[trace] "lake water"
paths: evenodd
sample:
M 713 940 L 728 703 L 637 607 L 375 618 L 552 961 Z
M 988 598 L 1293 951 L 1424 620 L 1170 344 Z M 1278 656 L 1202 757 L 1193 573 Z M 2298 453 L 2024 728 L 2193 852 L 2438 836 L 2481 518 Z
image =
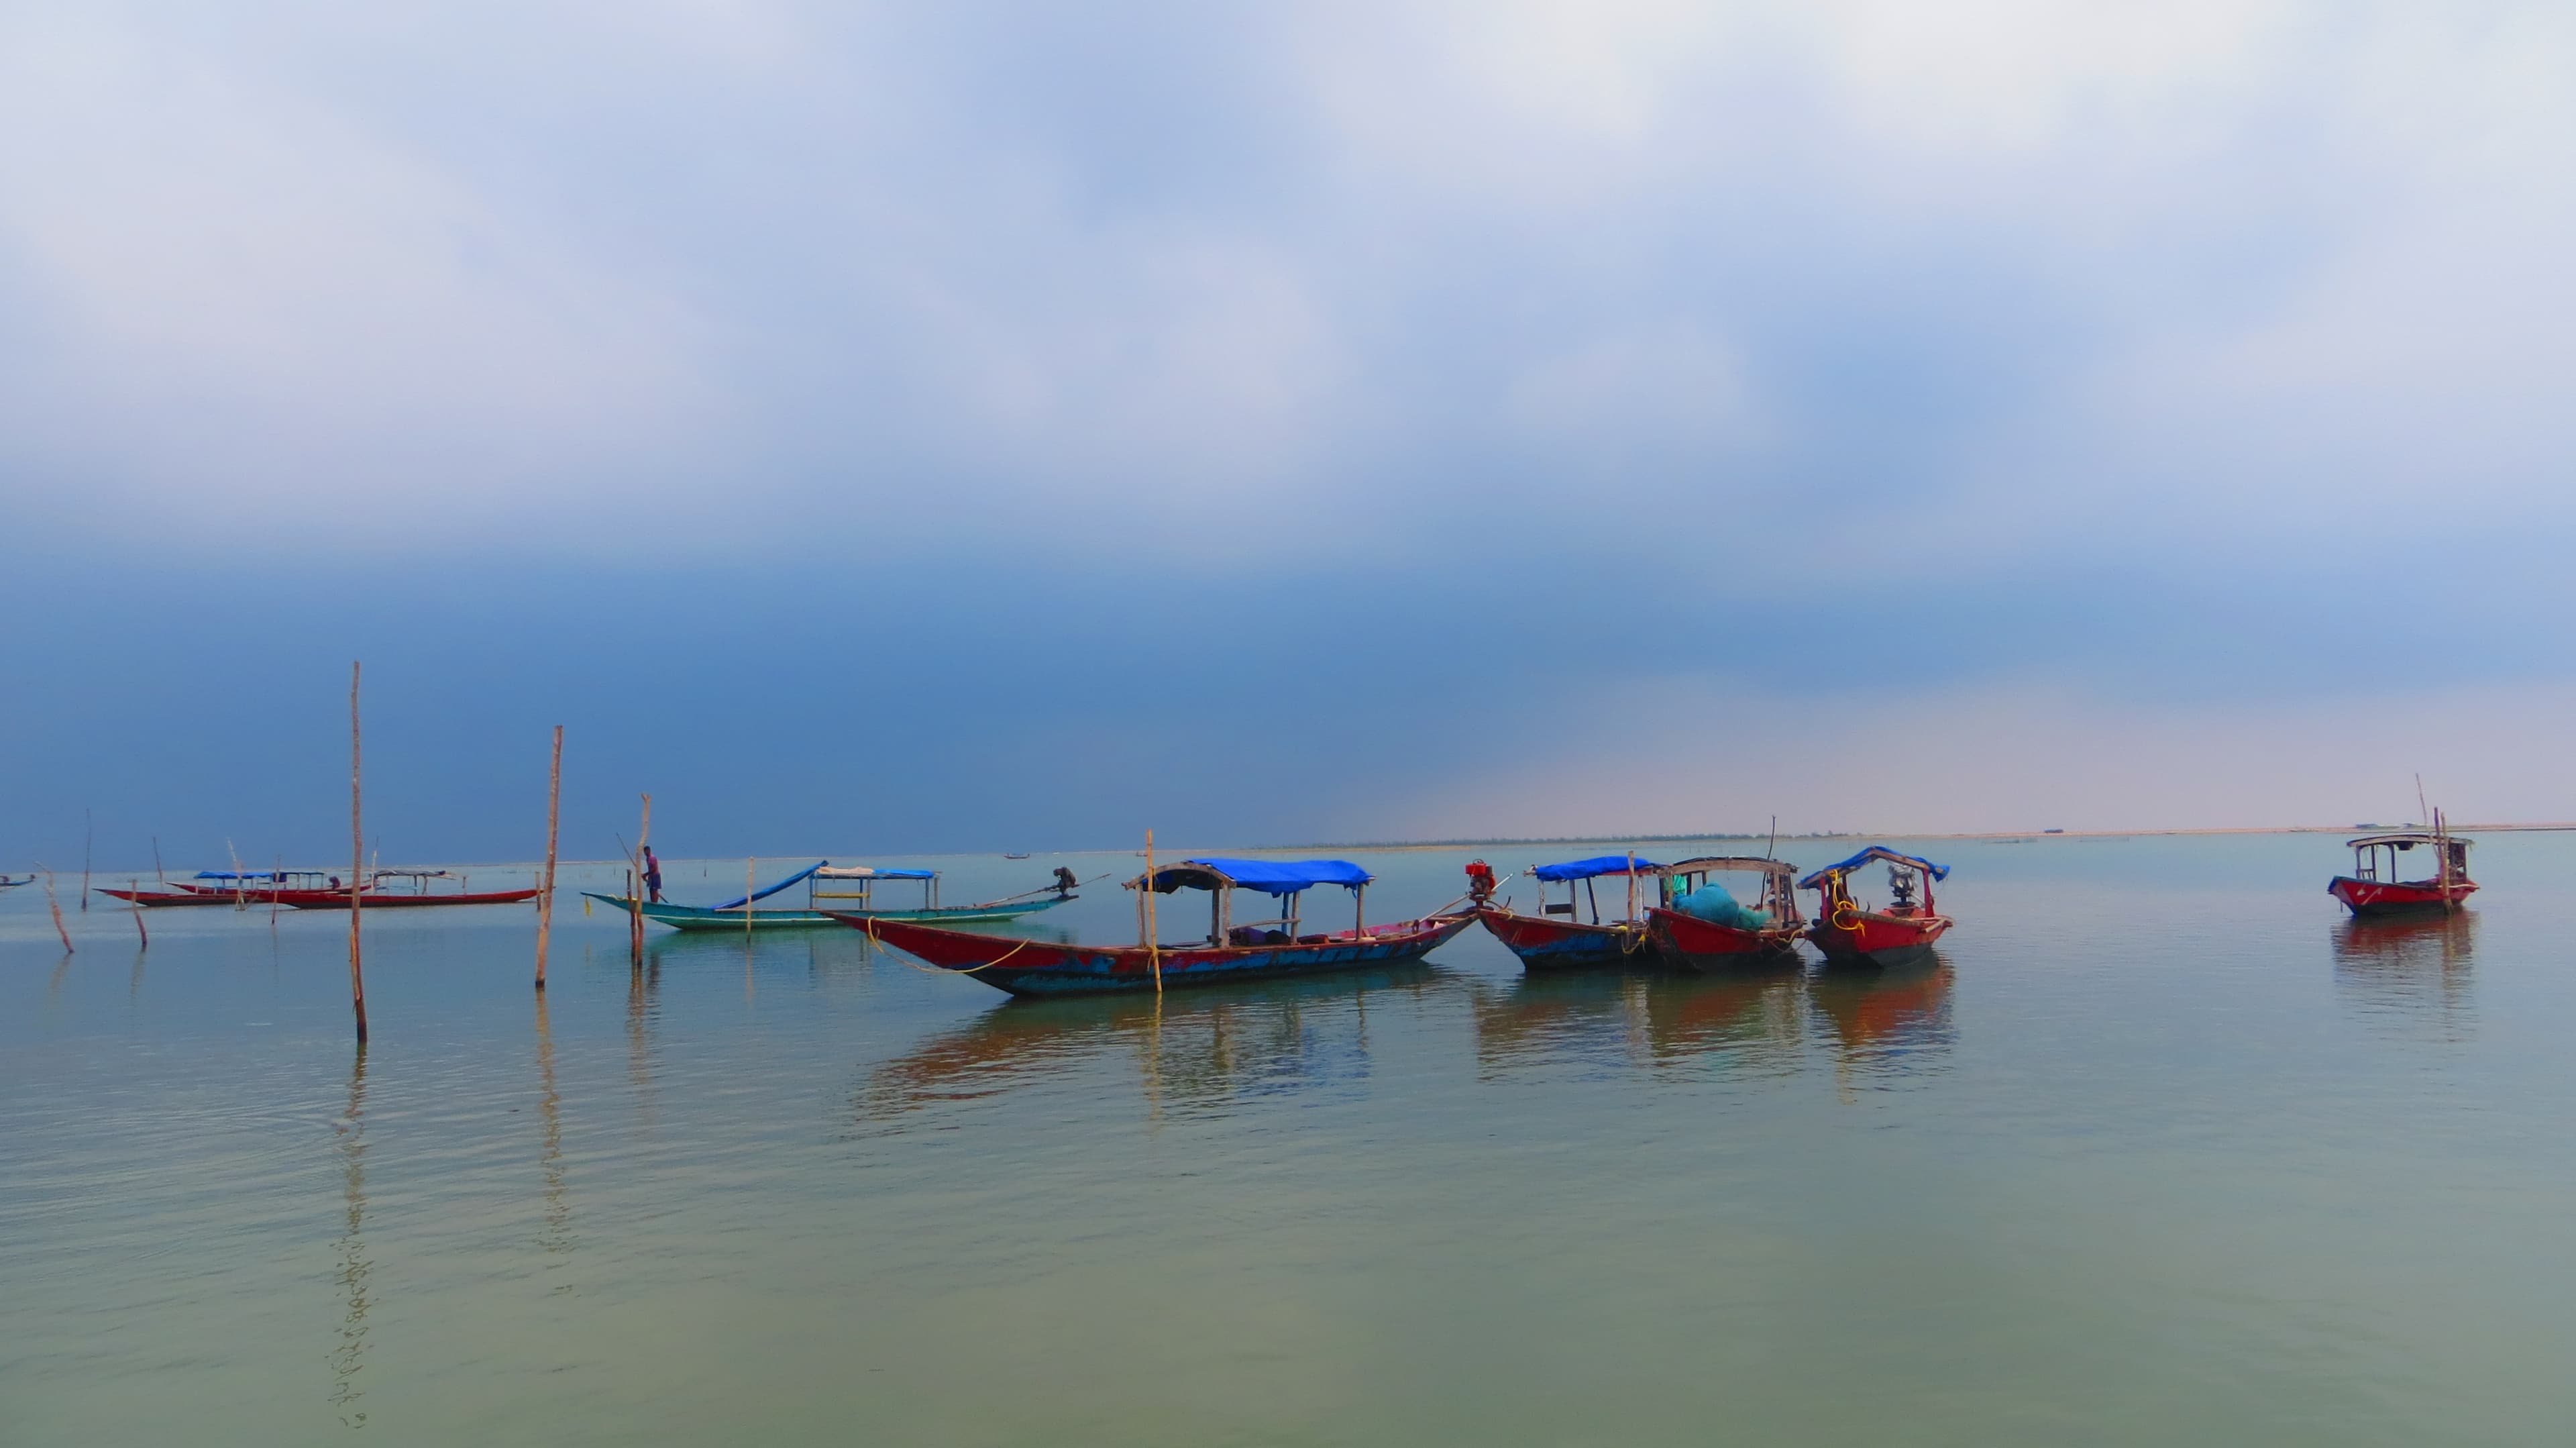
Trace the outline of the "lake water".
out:
M 1934 968 L 1880 975 L 1531 978 L 1481 930 L 1398 972 L 1039 1005 L 910 966 L 846 931 L 654 939 L 646 970 L 629 972 L 621 920 L 561 906 L 550 992 L 533 999 L 528 908 L 369 915 L 370 1050 L 350 1046 L 342 915 L 156 911 L 146 953 L 126 915 L 92 908 L 63 956 L 34 886 L 0 900 L 0 1442 L 1244 1444 L 1248 1443 L 2560 1444 L 2576 1436 L 2576 1060 L 2567 919 L 2576 914 L 2576 838 L 2487 837 L 2473 910 L 2450 923 L 2355 929 L 2322 890 L 2350 856 L 2327 836 L 1919 843 L 1957 868 L 1940 901 L 1959 921 Z M 1449 900 L 1477 852 L 1507 870 L 1594 846 L 1368 853 L 1373 918 Z M 1094 856 L 936 859 L 951 903 L 1138 863 Z M 1132 940 L 1132 897 L 1103 882 L 1043 927 Z M 705 903 L 741 893 L 741 862 L 671 865 L 672 896 Z M 1853 842 L 1784 841 L 1782 855 L 1813 867 Z

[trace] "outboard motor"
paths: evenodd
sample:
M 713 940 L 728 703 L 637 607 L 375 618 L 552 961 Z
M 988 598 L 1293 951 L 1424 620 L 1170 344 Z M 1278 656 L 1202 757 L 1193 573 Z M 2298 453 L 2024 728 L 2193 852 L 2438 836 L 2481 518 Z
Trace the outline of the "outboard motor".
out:
M 1912 872 L 1891 864 L 1888 873 L 1892 900 L 1890 914 L 1911 914 L 1914 907 L 1915 880 Z
M 1489 904 L 1497 886 L 1495 874 L 1487 863 L 1480 859 L 1469 863 L 1465 868 L 1469 886 L 1468 892 L 1471 902 L 1480 908 Z

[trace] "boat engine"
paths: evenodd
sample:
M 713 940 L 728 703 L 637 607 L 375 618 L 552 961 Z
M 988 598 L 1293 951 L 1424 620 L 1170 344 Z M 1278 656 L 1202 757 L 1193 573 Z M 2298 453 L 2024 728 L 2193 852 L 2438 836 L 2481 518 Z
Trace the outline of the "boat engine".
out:
M 1915 879 L 1911 871 L 1891 865 L 1888 870 L 1891 899 L 1891 914 L 1905 914 L 1912 913 L 1914 906 Z
M 1469 886 L 1468 892 L 1471 902 L 1480 907 L 1489 903 L 1498 884 L 1492 868 L 1484 861 L 1480 859 L 1469 863 L 1465 868 Z

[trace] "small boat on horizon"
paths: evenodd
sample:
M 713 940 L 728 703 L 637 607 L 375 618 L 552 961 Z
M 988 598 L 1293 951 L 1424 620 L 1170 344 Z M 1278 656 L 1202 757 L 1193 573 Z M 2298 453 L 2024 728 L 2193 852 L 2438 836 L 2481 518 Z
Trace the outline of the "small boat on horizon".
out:
M 1138 943 L 1133 946 L 1096 946 L 1000 937 L 875 916 L 839 913 L 840 922 L 929 963 L 1017 996 L 1059 996 L 1191 987 L 1418 960 L 1475 920 L 1473 911 L 1372 925 L 1365 922 L 1365 890 L 1374 877 L 1352 862 L 1333 860 L 1282 862 L 1204 856 L 1158 867 L 1124 885 L 1138 892 Z M 1146 892 L 1168 894 L 1185 887 L 1210 893 L 1210 925 L 1205 939 L 1167 945 L 1155 939 L 1157 915 Z M 1341 885 L 1354 895 L 1354 926 L 1343 932 L 1301 934 L 1301 893 L 1317 885 Z M 1234 919 L 1234 900 L 1241 889 L 1270 896 L 1282 912 L 1277 918 L 1240 922 Z
M 2428 831 L 2404 831 L 2364 836 L 2347 841 L 2356 856 L 2353 874 L 2333 877 L 2327 890 L 2356 916 L 2455 911 L 2468 895 L 2480 889 L 2468 874 L 2468 853 L 2474 841 L 2449 834 L 2442 812 L 2433 810 L 2434 828 Z M 2433 852 L 2434 872 L 2425 879 L 2402 881 L 2399 856 L 2425 846 Z
M 1954 922 L 1936 912 L 1931 886 L 1948 875 L 1949 867 L 1874 845 L 1799 882 L 1799 888 L 1820 891 L 1819 913 L 1805 935 L 1831 962 L 1900 965 L 1923 959 Z M 1850 893 L 1850 876 L 1862 866 L 1876 861 L 1887 862 L 1891 901 L 1883 907 L 1868 906 Z
M 740 899 L 709 908 L 648 901 L 637 905 L 630 897 L 584 891 L 585 895 L 622 913 L 633 909 L 657 923 L 685 931 L 700 931 L 829 927 L 852 917 L 952 924 L 1014 920 L 1077 899 L 1070 871 L 1059 870 L 1055 882 L 1013 897 L 963 906 L 943 906 L 938 903 L 939 871 L 834 866 L 822 861 Z M 877 909 L 872 901 L 875 884 L 888 880 L 920 882 L 923 902 L 919 908 Z M 800 883 L 808 884 L 808 899 L 804 905 L 762 910 L 757 903 Z M 827 889 L 822 886 L 837 882 L 856 885 L 855 889 Z M 834 907 L 824 901 L 856 901 L 854 906 Z

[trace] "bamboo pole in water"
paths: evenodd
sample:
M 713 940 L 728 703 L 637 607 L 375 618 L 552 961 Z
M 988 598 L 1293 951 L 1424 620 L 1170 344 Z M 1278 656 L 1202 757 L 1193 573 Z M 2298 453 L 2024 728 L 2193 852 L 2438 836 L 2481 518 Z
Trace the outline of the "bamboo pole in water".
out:
M 1149 957 L 1157 998 L 1161 996 L 1163 988 L 1159 957 L 1158 918 L 1154 888 L 1153 831 L 1149 828 L 1146 832 L 1146 867 L 1143 883 L 1143 901 L 1147 915 L 1147 934 Z
M 365 855 L 362 810 L 362 741 L 359 711 L 361 664 L 353 660 L 350 704 L 352 727 L 352 819 L 353 863 L 349 886 L 350 905 L 348 950 L 353 1010 L 357 1042 L 362 1046 L 368 1041 L 369 1032 L 363 985 L 361 934 Z
M 166 888 L 167 882 L 160 853 L 158 849 L 157 835 L 153 835 L 152 840 L 152 846 L 155 864 L 156 881 L 161 887 Z
M 649 842 L 651 798 L 648 792 L 642 795 L 642 815 L 632 888 L 630 892 L 630 965 L 639 971 L 644 963 L 644 918 L 641 908 L 644 892 L 645 850 Z
M 53 873 L 40 862 L 38 868 L 44 871 L 46 895 L 53 920 L 67 955 L 75 951 L 65 926 L 56 895 Z
M 92 810 L 85 807 L 84 869 L 79 907 L 84 914 L 88 911 L 90 904 L 92 865 L 94 857 L 94 815 Z
M 545 990 L 552 908 L 557 868 L 560 784 L 563 728 L 559 725 L 554 727 L 550 777 L 547 839 L 543 877 L 538 898 L 538 926 L 536 952 L 535 988 L 539 993 Z
M 746 946 L 750 945 L 753 929 L 753 916 L 755 907 L 751 897 L 756 891 L 756 857 L 747 857 L 746 872 L 746 899 L 744 905 Z
M 148 949 L 148 930 L 145 925 L 139 898 L 130 898 L 129 902 L 134 921 L 140 938 L 140 948 Z M 129 897 L 139 897 L 139 879 L 129 881 Z

